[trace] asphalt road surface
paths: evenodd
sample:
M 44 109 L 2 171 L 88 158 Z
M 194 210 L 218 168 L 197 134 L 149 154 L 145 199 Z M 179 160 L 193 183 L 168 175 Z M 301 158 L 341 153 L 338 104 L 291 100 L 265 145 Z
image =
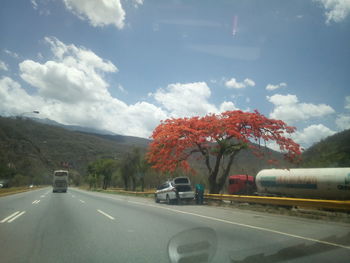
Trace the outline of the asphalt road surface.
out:
M 53 193 L 50 187 L 0 198 L 0 262 L 171 262 L 170 258 L 179 262 L 200 262 L 213 256 L 212 262 L 350 262 L 350 224 L 335 223 L 225 208 L 190 205 L 175 205 L 157 204 L 151 199 L 90 192 L 69 188 L 67 193 Z

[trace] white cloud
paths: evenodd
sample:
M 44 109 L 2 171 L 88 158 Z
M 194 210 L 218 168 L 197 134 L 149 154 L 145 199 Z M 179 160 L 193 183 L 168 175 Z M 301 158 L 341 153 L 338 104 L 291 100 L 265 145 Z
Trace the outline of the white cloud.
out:
M 111 131 L 120 134 L 144 137 L 149 137 L 154 128 L 163 120 L 175 116 L 182 117 L 205 114 L 237 109 L 233 103 L 226 100 L 217 107 L 208 101 L 211 95 L 210 89 L 205 82 L 178 84 L 169 84 L 165 90 L 160 89 L 150 94 L 151 98 L 155 98 L 159 106 L 144 101 L 140 101 L 129 105 L 117 98 L 113 97 L 109 91 L 110 85 L 105 79 L 104 75 L 117 72 L 117 67 L 110 61 L 101 58 L 92 51 L 85 48 L 66 44 L 55 38 L 45 38 L 51 49 L 53 59 L 41 62 L 30 60 L 22 61 L 19 65 L 19 74 L 23 80 L 33 87 L 34 91 L 30 94 L 17 82 L 7 77 L 0 79 L 0 115 L 11 116 L 35 110 L 41 111 L 39 117 L 51 119 L 64 124 L 77 125 Z
M 245 84 L 241 82 L 237 82 L 235 78 L 233 78 L 225 82 L 225 86 L 229 88 L 240 89 L 245 88 Z
M 344 108 L 348 110 L 350 110 L 350 96 L 346 96 L 348 97 L 345 97 L 345 107 Z
M 244 80 L 244 84 L 247 86 L 251 86 L 251 87 L 255 86 L 255 82 L 252 80 L 247 78 Z
M 38 93 L 43 97 L 71 103 L 76 103 L 80 101 L 97 101 L 109 94 L 107 90 L 108 85 L 99 73 L 100 71 L 105 72 L 116 72 L 118 68 L 109 61 L 105 61 L 91 51 L 84 48 L 79 48 L 74 45 L 66 45 L 55 38 L 44 38 L 50 44 L 51 49 L 55 56 L 56 61 L 48 61 L 43 64 L 29 60 L 25 60 L 19 64 L 21 78 L 38 89 Z
M 341 114 L 336 118 L 335 122 L 338 128 L 342 130 L 350 129 L 350 115 Z
M 36 89 L 33 94 L 28 94 L 17 82 L 7 77 L 0 80 L 0 95 L 1 99 L 0 114 L 5 115 L 16 115 L 28 111 L 39 110 L 41 117 L 51 119 L 64 124 L 71 124 L 107 130 L 120 134 L 149 137 L 152 131 L 161 120 L 168 118 L 167 113 L 161 108 L 147 102 L 142 101 L 129 105 L 116 98 L 112 97 L 108 89 L 109 85 L 104 78 L 104 74 L 117 72 L 117 68 L 112 62 L 102 59 L 93 52 L 83 47 L 78 47 L 74 45 L 67 45 L 55 38 L 45 38 L 50 47 L 55 59 L 40 63 L 29 59 L 19 63 L 20 77 Z
M 340 22 L 344 20 L 348 15 L 350 12 L 350 0 L 313 0 L 318 3 L 322 4 L 326 11 L 325 13 L 326 19 L 326 23 L 328 24 L 333 21 L 334 22 Z
M 37 2 L 35 1 L 37 0 L 31 0 L 31 3 L 33 7 L 33 9 L 37 10 L 38 6 Z
M 47 16 L 51 14 L 50 10 L 49 9 L 49 1 L 47 0 L 31 0 L 31 4 L 34 10 L 36 10 L 40 15 L 44 15 Z
M 132 0 L 133 4 L 135 8 L 138 8 L 138 6 L 143 4 L 144 0 Z
M 7 71 L 8 71 L 8 67 L 7 67 L 6 63 L 0 60 L 0 70 Z
M 17 59 L 18 57 L 19 59 L 19 55 L 15 52 L 11 51 L 7 49 L 2 50 L 8 55 L 12 57 Z
M 248 86 L 252 86 L 251 87 L 255 86 L 255 82 L 252 80 L 247 78 L 242 82 L 236 82 L 238 81 L 234 78 L 231 78 L 231 79 L 225 82 L 225 86 L 229 88 L 238 89 L 242 89 Z
M 230 102 L 224 101 L 220 106 L 219 111 L 222 112 L 236 110 L 240 110 L 233 104 L 235 103 L 228 101 Z
M 296 95 L 292 95 L 290 94 L 286 95 L 276 94 L 272 96 L 267 96 L 267 99 L 272 103 L 277 106 L 284 105 L 296 104 L 298 103 L 298 99 Z
M 315 125 L 315 124 L 307 127 L 300 131 L 297 130 L 297 131 L 292 134 L 285 134 L 286 137 L 290 137 L 292 139 L 297 143 L 301 145 L 301 147 L 305 149 L 309 147 L 323 139 L 336 133 L 337 132 L 330 129 L 322 124 L 319 124 Z M 266 141 L 266 146 L 271 149 L 281 152 L 280 147 L 275 141 L 268 141 L 267 143 Z
M 317 142 L 318 142 L 323 139 L 336 133 L 337 132 L 330 129 L 322 124 L 317 124 L 319 125 L 311 125 L 307 127 L 301 131 L 297 131 L 291 136 L 293 140 L 300 144 L 304 147 L 306 148 Z
M 284 87 L 288 86 L 287 85 L 286 83 L 282 82 L 282 83 L 274 85 L 273 84 L 269 84 L 266 86 L 266 90 L 271 91 Z
M 123 93 L 127 94 L 127 92 L 124 87 L 120 84 L 117 86 L 117 89 Z
M 91 25 L 95 27 L 100 27 L 108 25 L 113 25 L 120 29 L 124 28 L 125 13 L 120 0 L 63 0 L 66 8 L 82 19 L 88 19 Z M 133 4 L 140 4 L 143 2 L 135 0 Z
M 209 103 L 208 99 L 211 95 L 210 89 L 205 82 L 196 82 L 192 83 L 183 84 L 179 83 L 173 84 L 168 85 L 166 89 L 158 89 L 154 96 L 154 97 L 163 107 L 169 111 L 171 116 L 178 117 L 192 116 L 199 115 L 204 115 L 208 113 L 214 113 L 219 111 L 214 105 Z
M 350 113 L 348 112 L 345 114 L 338 114 L 337 118 L 336 118 L 335 122 L 337 126 L 340 130 L 350 129 Z M 344 107 L 346 110 L 350 110 L 350 96 L 346 96 L 345 99 L 345 103 Z
M 78 125 L 100 129 L 109 130 L 120 134 L 144 137 L 149 137 L 153 129 L 158 125 L 160 121 L 167 118 L 166 113 L 160 108 L 146 102 L 139 102 L 132 105 L 128 105 L 121 101 L 107 94 L 98 101 L 90 102 L 80 102 L 73 104 L 62 101 L 58 101 L 48 98 L 44 98 L 37 94 L 33 95 L 28 94 L 17 82 L 8 77 L 0 78 L 0 95 L 1 99 L 0 110 L 0 114 L 4 116 L 19 115 L 24 112 L 30 112 L 34 110 L 39 110 L 41 114 L 35 117 L 48 118 L 64 124 Z
M 20 84 L 8 77 L 4 77 L 0 79 L 0 96 L 1 100 L 0 107 L 0 111 L 1 115 L 9 116 L 10 115 L 19 115 L 25 112 L 30 112 L 37 109 L 43 105 L 43 101 L 40 97 L 36 96 L 32 96 L 28 94 L 25 90 L 21 88 Z
M 270 118 L 280 119 L 288 123 L 292 123 L 297 121 L 306 120 L 316 117 L 321 117 L 335 112 L 333 108 L 328 105 L 324 104 L 319 104 L 317 105 L 309 103 L 299 103 L 297 96 L 289 94 L 287 95 L 276 94 L 272 96 L 267 96 L 267 100 L 276 105 L 272 113 L 270 113 Z

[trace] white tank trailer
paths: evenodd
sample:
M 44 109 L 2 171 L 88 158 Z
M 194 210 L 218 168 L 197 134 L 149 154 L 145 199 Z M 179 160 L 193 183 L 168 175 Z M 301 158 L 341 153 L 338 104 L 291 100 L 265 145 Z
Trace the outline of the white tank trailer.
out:
M 350 168 L 300 168 L 296 169 L 265 169 L 260 171 L 256 177 L 256 184 L 258 193 L 271 194 L 282 196 L 298 197 L 325 199 L 350 200 Z

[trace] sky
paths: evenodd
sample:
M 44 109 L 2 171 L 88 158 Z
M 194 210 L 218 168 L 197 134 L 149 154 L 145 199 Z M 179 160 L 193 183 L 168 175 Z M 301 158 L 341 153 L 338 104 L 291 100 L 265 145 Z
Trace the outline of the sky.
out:
M 170 118 L 198 116 L 230 110 L 258 111 L 268 117 L 282 120 L 298 129 L 292 138 L 306 148 L 328 136 L 350 128 L 350 0 L 293 0 L 289 1 L 269 0 L 166 0 L 2 0 L 0 6 L 0 115 L 47 118 L 64 124 L 85 126 L 121 134 L 149 138 L 154 128 L 163 120 Z M 38 110 L 40 114 L 30 113 Z

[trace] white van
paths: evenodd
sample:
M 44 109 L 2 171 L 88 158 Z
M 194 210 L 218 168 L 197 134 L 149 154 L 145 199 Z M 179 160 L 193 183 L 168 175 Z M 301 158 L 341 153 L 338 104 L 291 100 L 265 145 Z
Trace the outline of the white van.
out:
M 167 205 L 175 202 L 178 203 L 182 200 L 184 200 L 189 201 L 194 199 L 195 197 L 195 193 L 192 189 L 190 181 L 188 177 L 177 177 L 175 178 L 167 181 L 158 187 L 155 193 L 155 202 L 158 203 L 161 201 L 166 201 Z

